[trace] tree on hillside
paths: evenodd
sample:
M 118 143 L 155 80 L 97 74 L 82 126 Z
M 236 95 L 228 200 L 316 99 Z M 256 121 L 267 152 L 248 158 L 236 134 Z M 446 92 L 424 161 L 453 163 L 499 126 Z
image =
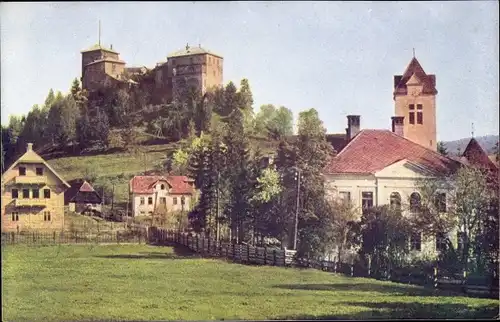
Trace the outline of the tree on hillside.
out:
M 239 95 L 241 100 L 240 105 L 243 112 L 244 118 L 244 130 L 245 134 L 251 134 L 253 131 L 254 112 L 253 111 L 253 97 L 249 83 L 248 79 L 243 79 L 240 84 Z
M 79 117 L 76 124 L 76 138 L 78 142 L 80 149 L 88 148 L 92 146 L 92 142 L 95 137 L 92 123 L 91 123 L 89 114 L 88 110 L 86 106 L 82 106 Z
M 51 134 L 55 143 L 61 146 L 66 144 L 68 142 L 76 142 L 76 121 L 79 114 L 78 106 L 72 96 L 69 95 L 61 99 L 56 96 L 56 100 L 52 105 L 49 112 L 49 131 Z
M 74 100 L 77 101 L 81 92 L 80 81 L 77 79 L 79 78 L 75 78 L 72 83 L 70 91 L 70 93 L 73 97 Z
M 25 120 L 21 117 L 13 115 L 12 114 L 9 118 L 9 123 L 8 128 L 10 129 L 12 141 L 11 144 L 16 144 L 19 137 L 24 127 L 24 124 Z
M 449 155 L 448 154 L 446 147 L 444 143 L 445 142 L 440 141 L 439 143 L 438 141 L 437 147 L 437 151 L 441 154 L 445 156 Z
M 110 127 L 108 117 L 106 113 L 102 109 L 98 109 L 96 114 L 95 123 L 95 128 L 94 132 L 96 135 L 95 137 L 99 143 L 105 147 L 108 147 L 109 143 L 109 137 Z
M 293 114 L 291 110 L 283 106 L 278 109 L 272 104 L 268 104 L 266 105 L 262 105 L 259 112 L 257 114 L 254 121 L 255 127 L 255 133 L 259 134 L 263 134 L 268 137 L 273 139 L 278 140 L 282 137 L 288 136 L 293 134 Z

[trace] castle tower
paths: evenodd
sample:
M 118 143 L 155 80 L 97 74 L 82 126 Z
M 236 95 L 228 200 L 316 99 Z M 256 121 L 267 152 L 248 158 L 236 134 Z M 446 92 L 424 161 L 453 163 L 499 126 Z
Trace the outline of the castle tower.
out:
M 172 96 L 173 99 L 184 90 L 190 87 L 196 87 L 203 94 L 212 87 L 221 87 L 223 80 L 223 57 L 213 53 L 205 49 L 200 46 L 196 47 L 191 47 L 187 44 L 184 49 L 173 53 L 168 56 L 167 65 L 167 77 L 169 80 Z
M 436 115 L 436 97 L 437 93 L 436 86 L 436 79 L 435 75 L 426 74 L 417 59 L 413 57 L 403 75 L 394 75 L 394 88 L 395 116 L 400 117 L 404 117 L 403 132 L 403 136 L 410 140 L 433 150 L 437 150 Z
M 90 91 L 94 91 L 102 87 L 105 82 L 108 81 L 120 80 L 122 74 L 126 63 L 119 58 L 119 53 L 115 51 L 111 48 L 107 48 L 98 44 L 97 44 L 88 49 L 81 51 L 82 57 L 82 88 Z

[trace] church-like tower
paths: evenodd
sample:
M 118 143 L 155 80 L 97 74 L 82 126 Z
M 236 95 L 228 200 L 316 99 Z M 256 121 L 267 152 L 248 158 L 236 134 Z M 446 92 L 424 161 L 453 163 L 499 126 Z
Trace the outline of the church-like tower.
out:
M 403 75 L 394 75 L 394 86 L 395 116 L 400 116 L 404 117 L 403 136 L 410 140 L 433 150 L 437 150 L 436 111 L 436 97 L 437 93 L 435 75 L 426 74 L 417 59 L 413 57 Z

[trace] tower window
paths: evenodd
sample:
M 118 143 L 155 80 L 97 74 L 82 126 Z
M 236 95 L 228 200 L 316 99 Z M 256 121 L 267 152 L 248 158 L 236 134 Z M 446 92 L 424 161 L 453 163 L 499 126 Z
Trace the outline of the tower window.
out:
M 423 113 L 422 111 L 418 111 L 417 114 L 417 124 L 423 124 Z
M 415 105 L 414 104 L 410 104 L 409 107 L 410 110 L 414 110 L 415 109 Z
M 422 104 L 417 104 L 417 110 L 422 110 Z
M 415 113 L 413 112 L 409 112 L 409 123 L 411 124 L 415 124 Z

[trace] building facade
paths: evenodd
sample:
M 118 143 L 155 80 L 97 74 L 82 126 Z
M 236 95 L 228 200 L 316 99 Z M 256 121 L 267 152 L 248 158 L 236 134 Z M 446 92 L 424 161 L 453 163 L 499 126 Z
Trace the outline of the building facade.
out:
M 129 187 L 130 197 L 132 209 L 132 216 L 147 216 L 153 215 L 156 211 L 166 208 L 167 212 L 190 211 L 194 202 L 196 197 L 194 185 L 194 181 L 184 176 L 136 176 L 130 180 Z
M 46 161 L 33 151 L 31 143 L 28 143 L 27 150 L 2 176 L 2 197 L 1 216 L 2 231 L 15 231 L 38 230 L 46 229 L 49 230 L 62 230 L 64 227 L 64 192 L 70 187 L 68 183 L 50 167 Z

